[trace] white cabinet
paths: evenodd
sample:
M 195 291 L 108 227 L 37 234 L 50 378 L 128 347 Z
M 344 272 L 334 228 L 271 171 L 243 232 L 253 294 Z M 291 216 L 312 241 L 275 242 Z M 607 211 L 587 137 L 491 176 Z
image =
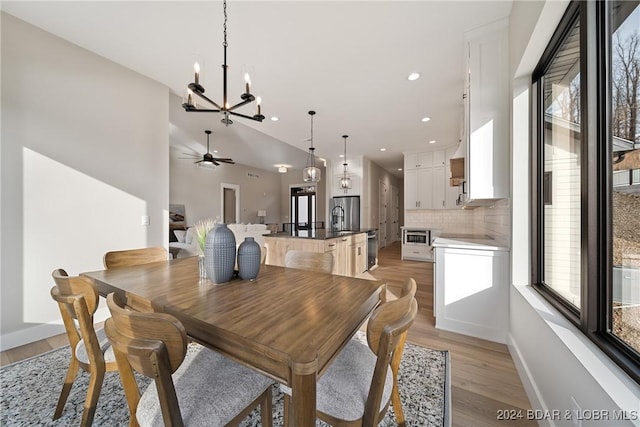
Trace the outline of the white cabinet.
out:
M 466 34 L 467 44 L 467 92 L 465 121 L 466 151 L 465 169 L 467 200 L 507 198 L 509 194 L 508 164 L 509 158 L 509 102 L 508 53 L 508 21 L 504 20 Z
M 436 318 L 436 328 L 464 334 L 505 344 L 508 332 L 509 254 L 508 250 L 490 250 L 435 247 L 435 259 L 434 314 Z
M 445 208 L 445 150 L 438 150 L 436 151 L 409 153 L 405 153 L 404 189 L 405 209 L 441 209 Z
M 421 152 L 405 153 L 404 170 L 431 168 L 429 167 L 438 166 L 444 163 L 444 151 L 440 150 L 438 151 L 431 151 Z

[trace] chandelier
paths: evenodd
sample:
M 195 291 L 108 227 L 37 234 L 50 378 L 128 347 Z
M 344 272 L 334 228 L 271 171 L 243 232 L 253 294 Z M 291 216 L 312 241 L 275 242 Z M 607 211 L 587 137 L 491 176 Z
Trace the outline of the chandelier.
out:
M 240 96 L 241 101 L 231 107 L 228 102 L 227 83 L 227 73 L 228 69 L 227 60 L 227 9 L 226 0 L 223 0 L 224 21 L 223 32 L 224 37 L 223 46 L 224 51 L 223 76 L 223 99 L 222 106 L 204 95 L 205 89 L 199 82 L 200 72 L 200 65 L 197 61 L 194 65 L 195 78 L 194 76 L 194 82 L 189 84 L 185 103 L 181 104 L 186 112 L 218 112 L 222 113 L 222 118 L 221 122 L 227 126 L 233 123 L 230 117 L 231 115 L 261 122 L 264 120 L 265 116 L 261 114 L 261 97 L 256 97 L 250 93 L 251 86 L 249 74 L 245 74 L 245 92 Z M 252 116 L 239 113 L 234 110 L 256 100 L 256 113 Z M 196 95 L 215 108 L 201 108 L 196 105 L 196 101 L 193 95 Z
M 339 181 L 339 188 L 344 190 L 346 194 L 352 187 L 352 181 L 348 173 L 347 167 L 348 167 L 347 159 L 346 154 L 346 142 L 349 135 L 343 135 L 344 141 L 344 160 L 343 167 L 344 165 L 343 175 Z
M 304 182 L 319 182 L 321 178 L 321 171 L 317 166 L 316 168 L 313 141 L 313 116 L 317 113 L 314 111 L 309 111 L 308 113 L 311 118 L 311 137 L 310 139 L 311 145 L 309 149 L 309 153 L 307 162 L 306 166 L 303 171 L 303 178 Z

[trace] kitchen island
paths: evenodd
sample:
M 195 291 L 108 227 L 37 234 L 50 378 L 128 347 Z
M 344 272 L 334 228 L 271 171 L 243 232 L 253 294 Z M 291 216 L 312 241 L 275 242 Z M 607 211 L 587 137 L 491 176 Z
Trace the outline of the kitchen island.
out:
M 327 252 L 332 253 L 334 259 L 333 274 L 356 277 L 367 270 L 367 235 L 368 229 L 336 231 L 325 229 L 311 229 L 280 233 L 265 236 L 265 246 L 267 250 L 265 263 L 269 265 L 284 266 L 285 254 L 290 250 L 297 250 L 309 252 L 323 253 Z
M 436 319 L 436 328 L 460 333 L 506 344 L 508 330 L 509 258 L 509 250 L 508 246 L 487 236 L 469 235 L 442 235 L 432 242 L 435 249 L 434 284 L 434 315 Z

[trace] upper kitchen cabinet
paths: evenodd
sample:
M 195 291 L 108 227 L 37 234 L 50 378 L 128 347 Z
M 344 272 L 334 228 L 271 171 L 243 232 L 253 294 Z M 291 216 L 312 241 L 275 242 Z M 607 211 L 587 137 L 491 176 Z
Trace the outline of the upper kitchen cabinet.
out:
M 445 150 L 436 150 L 434 151 L 416 152 L 404 153 L 405 164 L 404 177 L 404 191 L 405 209 L 445 209 Z
M 467 88 L 465 100 L 466 115 L 465 120 L 466 152 L 465 167 L 466 189 L 466 202 L 472 204 L 475 200 L 508 198 L 509 194 L 509 106 L 508 45 L 508 21 L 503 20 L 465 34 L 467 45 Z
M 444 150 L 439 150 L 435 151 L 416 152 L 408 153 L 404 153 L 404 169 L 406 170 L 430 168 L 432 167 L 443 166 L 445 161 L 445 154 Z

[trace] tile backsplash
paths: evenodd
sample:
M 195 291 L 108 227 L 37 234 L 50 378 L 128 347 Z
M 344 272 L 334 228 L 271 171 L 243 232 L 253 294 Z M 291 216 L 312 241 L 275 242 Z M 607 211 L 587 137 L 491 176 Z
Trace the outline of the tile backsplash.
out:
M 439 229 L 444 233 L 486 235 L 506 244 L 510 241 L 510 203 L 509 199 L 496 200 L 493 205 L 479 207 L 474 209 L 464 210 L 406 210 L 404 214 L 404 226 L 415 227 L 423 227 Z

